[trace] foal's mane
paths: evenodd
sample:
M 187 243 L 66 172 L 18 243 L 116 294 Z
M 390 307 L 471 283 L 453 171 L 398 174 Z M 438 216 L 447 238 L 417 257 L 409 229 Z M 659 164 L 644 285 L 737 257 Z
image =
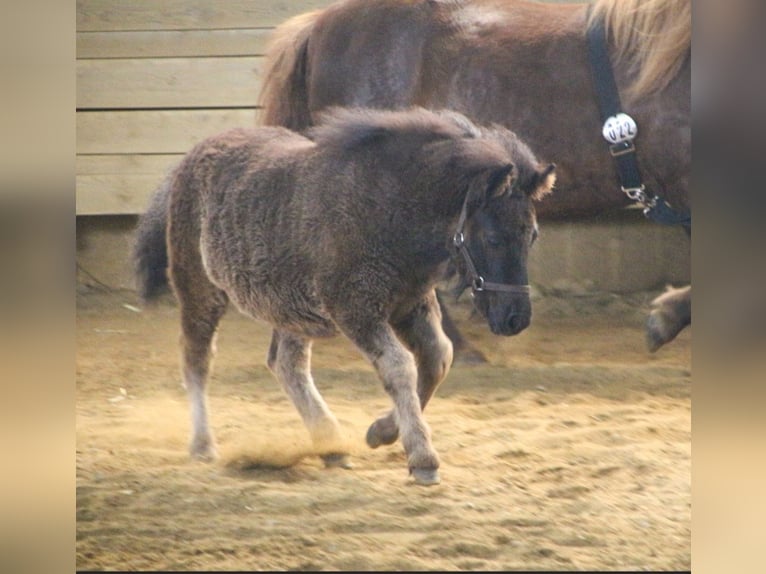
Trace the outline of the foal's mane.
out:
M 589 26 L 599 18 L 604 20 L 606 30 L 615 43 L 617 61 L 630 65 L 636 70 L 636 76 L 628 91 L 629 97 L 636 97 L 659 91 L 666 87 L 679 72 L 690 51 L 691 43 L 691 0 L 594 0 L 589 19 Z
M 479 129 L 463 116 L 454 112 L 445 111 L 433 112 L 415 106 L 406 110 L 390 110 L 332 107 L 320 112 L 318 125 L 308 129 L 307 136 L 318 144 L 346 151 L 395 135 L 399 136 L 408 135 L 419 136 L 429 140 L 479 137 L 480 133 Z

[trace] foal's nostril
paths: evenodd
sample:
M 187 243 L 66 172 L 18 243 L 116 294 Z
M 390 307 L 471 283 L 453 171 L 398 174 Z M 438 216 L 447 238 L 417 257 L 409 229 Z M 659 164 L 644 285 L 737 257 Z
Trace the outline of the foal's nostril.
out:
M 513 313 L 508 318 L 508 323 L 509 329 L 511 333 L 516 334 L 528 327 L 530 323 L 530 319 L 528 315 Z

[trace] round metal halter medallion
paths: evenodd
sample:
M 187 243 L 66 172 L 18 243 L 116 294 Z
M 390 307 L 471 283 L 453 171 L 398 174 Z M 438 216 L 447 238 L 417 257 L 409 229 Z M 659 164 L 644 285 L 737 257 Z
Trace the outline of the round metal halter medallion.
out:
M 602 129 L 602 135 L 610 144 L 616 144 L 621 142 L 633 140 L 636 136 L 637 132 L 637 125 L 633 118 L 627 114 L 623 113 L 619 113 L 609 117 L 604 123 Z

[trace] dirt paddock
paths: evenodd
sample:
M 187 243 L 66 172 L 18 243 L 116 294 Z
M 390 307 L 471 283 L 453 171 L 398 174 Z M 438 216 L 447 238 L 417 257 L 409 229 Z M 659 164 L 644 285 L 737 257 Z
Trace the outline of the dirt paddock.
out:
M 411 483 L 400 443 L 371 451 L 363 442 L 367 426 L 391 404 L 373 370 L 344 338 L 315 342 L 313 361 L 315 382 L 349 436 L 354 469 L 325 469 L 312 449 L 299 416 L 264 364 L 271 329 L 230 310 L 222 322 L 210 390 L 211 422 L 222 458 L 214 464 L 192 462 L 186 454 L 190 422 L 185 393 L 180 382 L 177 309 L 169 297 L 154 308 L 141 309 L 133 292 L 80 290 L 77 303 L 76 413 L 77 451 L 77 569 L 166 570 L 579 570 L 689 570 L 691 561 L 691 329 L 654 355 L 644 350 L 643 321 L 652 292 L 631 296 L 537 297 L 531 328 L 515 338 L 499 338 L 469 312 L 468 298 L 452 307 L 468 338 L 488 355 L 488 365 L 456 364 L 425 412 L 442 465 L 440 486 L 423 487 Z

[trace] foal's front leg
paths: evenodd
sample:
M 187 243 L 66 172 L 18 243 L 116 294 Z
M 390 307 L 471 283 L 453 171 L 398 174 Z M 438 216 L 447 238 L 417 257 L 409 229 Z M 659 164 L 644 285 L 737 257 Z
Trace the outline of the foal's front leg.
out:
M 348 450 L 338 422 L 317 390 L 310 372 L 311 344 L 310 340 L 285 332 L 273 330 L 267 364 L 280 382 L 301 416 L 310 434 L 314 446 L 321 454 L 326 466 L 337 466 L 345 468 L 352 468 L 348 458 Z
M 440 480 L 438 475 L 439 459 L 431 443 L 429 429 L 422 416 L 420 402 L 417 395 L 416 388 L 418 373 L 414 357 L 397 338 L 392 328 L 386 323 L 350 326 L 339 321 L 339 324 L 349 338 L 362 350 L 373 365 L 383 383 L 384 388 L 393 400 L 395 415 L 405 451 L 408 457 L 409 470 L 417 483 L 425 485 L 438 484 Z
M 417 392 L 421 410 L 423 410 L 438 387 L 448 374 L 453 360 L 453 344 L 443 330 L 441 309 L 435 293 L 431 292 L 405 317 L 393 325 L 397 335 L 415 355 L 418 373 L 417 380 Z M 372 449 L 384 444 L 391 444 L 397 440 L 399 433 L 395 410 L 374 421 L 368 430 L 365 440 Z

